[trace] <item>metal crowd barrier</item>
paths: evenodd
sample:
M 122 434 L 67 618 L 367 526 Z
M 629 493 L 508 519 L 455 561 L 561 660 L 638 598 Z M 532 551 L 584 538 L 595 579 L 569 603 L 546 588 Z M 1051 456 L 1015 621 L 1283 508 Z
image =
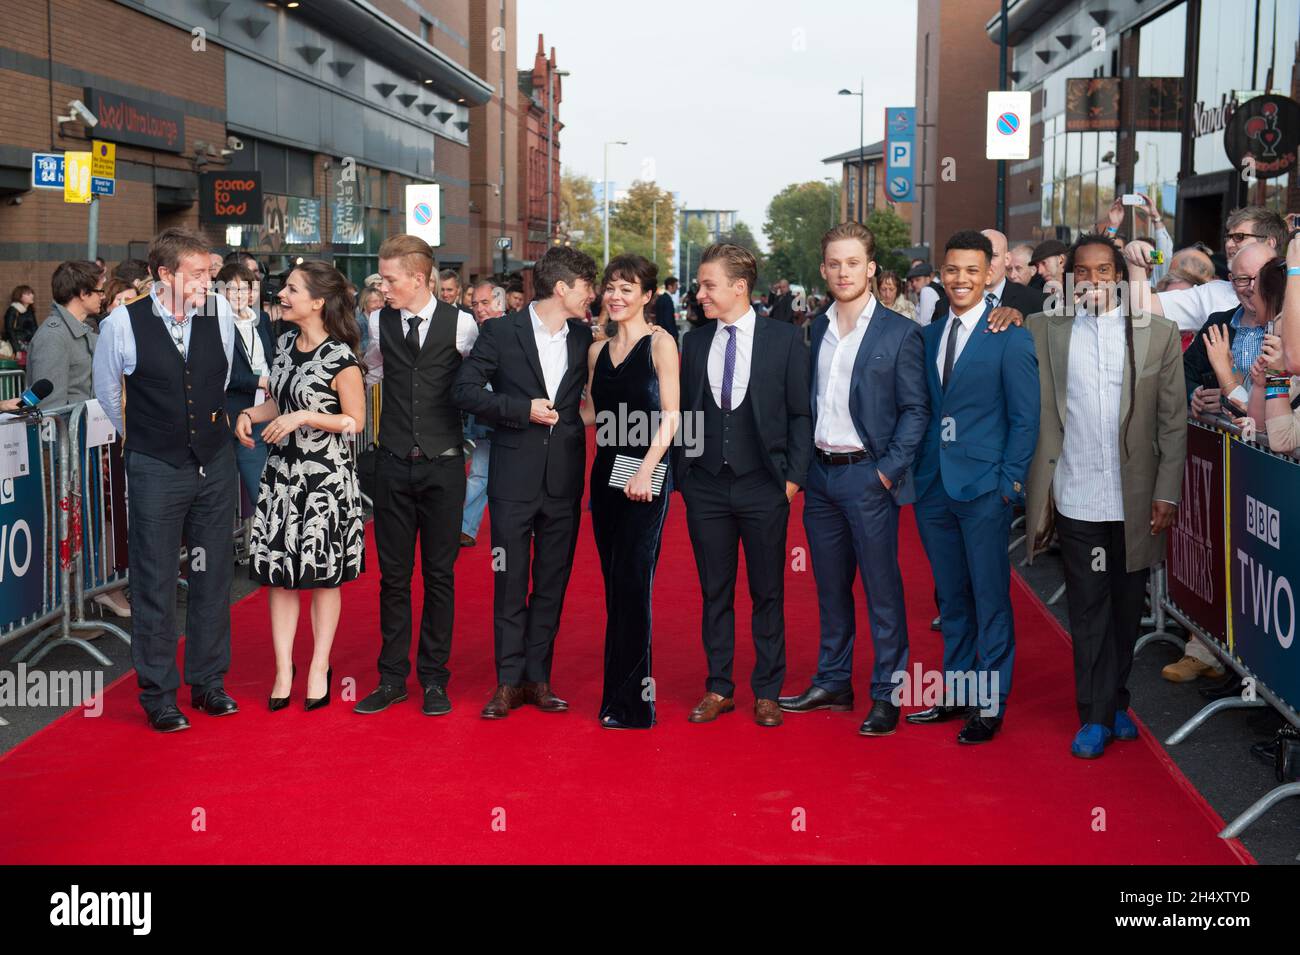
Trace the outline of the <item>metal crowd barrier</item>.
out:
M 42 577 L 39 604 L 0 629 L 0 646 L 29 635 L 30 639 L 13 659 L 36 664 L 57 646 L 68 645 L 80 648 L 105 667 L 112 662 L 79 633 L 106 631 L 130 644 L 130 635 L 112 623 L 85 619 L 85 601 L 91 595 L 122 586 L 126 580 L 125 570 L 106 572 L 106 555 L 98 552 L 88 560 L 92 569 L 88 573 L 83 549 L 85 527 L 92 527 L 91 547 L 100 546 L 103 526 L 116 526 L 112 511 L 112 496 L 103 494 L 104 471 L 88 457 L 91 449 L 84 449 L 84 404 L 53 409 L 23 424 L 29 438 L 29 474 L 5 481 L 0 489 L 0 504 L 15 504 L 15 521 L 11 528 L 4 528 L 12 544 L 18 522 L 27 523 L 24 513 L 41 514 L 43 548 L 30 554 L 30 562 L 39 560 Z M 30 505 L 33 493 L 39 496 L 39 508 Z M 36 455 L 32 456 L 34 434 Z M 88 461 L 83 473 L 83 457 Z
M 1289 723 L 1300 729 L 1300 713 L 1268 685 L 1248 660 L 1218 637 L 1193 618 L 1193 612 L 1179 605 L 1170 595 L 1168 564 L 1163 563 L 1152 570 L 1150 582 L 1153 630 L 1142 637 L 1135 647 L 1135 654 L 1151 643 L 1160 641 L 1182 646 L 1184 642 L 1166 630 L 1167 620 L 1172 619 L 1203 642 L 1225 665 L 1253 689 L 1253 694 L 1236 695 L 1214 701 L 1203 707 L 1169 736 L 1165 743 L 1170 746 L 1179 744 L 1212 716 L 1225 710 L 1271 706 Z M 1234 441 L 1250 445 L 1254 450 L 1296 464 L 1295 483 L 1300 489 L 1300 462 L 1289 455 L 1279 454 L 1258 443 L 1244 440 L 1240 427 L 1225 419 L 1204 415 L 1189 420 L 1189 429 L 1218 432 L 1223 441 L 1223 514 L 1210 514 L 1223 522 L 1215 529 L 1223 531 L 1225 552 L 1230 544 L 1229 530 L 1234 495 L 1245 495 L 1254 488 L 1231 488 L 1230 443 Z M 1218 834 L 1225 839 L 1235 838 L 1273 806 L 1287 797 L 1300 795 L 1300 781 L 1276 786 L 1250 806 Z M 1224 574 L 1214 580 L 1221 586 L 1226 608 L 1226 625 L 1230 634 L 1233 626 L 1231 564 L 1222 567 L 1215 560 L 1213 569 Z M 1186 488 L 1180 518 L 1189 503 Z M 1200 500 L 1191 502 L 1192 506 L 1200 505 Z M 1175 546 L 1171 529 L 1171 547 Z M 1293 616 L 1298 608 L 1292 605 Z
M 0 369 L 0 400 L 7 400 L 19 396 L 25 388 L 26 372 L 21 368 L 13 369 Z

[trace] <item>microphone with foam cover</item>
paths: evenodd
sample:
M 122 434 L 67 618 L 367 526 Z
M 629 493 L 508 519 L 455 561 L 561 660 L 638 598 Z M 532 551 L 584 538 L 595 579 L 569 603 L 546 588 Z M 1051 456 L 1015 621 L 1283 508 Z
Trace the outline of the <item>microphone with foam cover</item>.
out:
M 49 396 L 53 390 L 53 384 L 47 379 L 40 379 L 33 383 L 19 398 L 19 411 L 31 410 L 37 407 L 39 403 Z

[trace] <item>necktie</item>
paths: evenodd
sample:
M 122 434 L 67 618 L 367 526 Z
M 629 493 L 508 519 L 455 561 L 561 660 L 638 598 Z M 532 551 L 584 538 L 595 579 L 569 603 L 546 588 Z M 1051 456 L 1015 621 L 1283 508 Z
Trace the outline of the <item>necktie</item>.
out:
M 722 389 L 722 411 L 729 413 L 732 409 L 732 391 L 736 360 L 736 329 L 734 325 L 729 325 L 725 329 L 729 336 L 725 350 Z
M 962 327 L 958 318 L 954 314 L 950 317 L 947 343 L 944 360 L 942 386 L 946 390 L 949 382 L 955 361 L 958 335 Z
M 986 293 L 985 300 L 987 305 L 996 307 L 997 303 L 997 297 L 993 293 L 989 292 L 990 293 Z
M 409 320 L 409 325 L 408 332 L 405 339 L 409 350 L 413 358 L 418 356 L 420 350 L 419 329 L 421 319 L 419 315 L 413 315 Z

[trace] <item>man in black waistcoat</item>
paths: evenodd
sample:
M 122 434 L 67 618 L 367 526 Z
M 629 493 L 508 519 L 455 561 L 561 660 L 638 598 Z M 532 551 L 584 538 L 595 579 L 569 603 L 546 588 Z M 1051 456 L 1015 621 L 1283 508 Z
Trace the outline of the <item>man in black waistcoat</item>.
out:
M 230 660 L 230 589 L 233 572 L 233 526 L 239 482 L 224 401 L 234 343 L 233 316 L 224 297 L 210 294 L 209 246 L 201 236 L 183 229 L 166 229 L 153 240 L 147 258 L 156 281 L 150 293 L 116 308 L 102 324 L 94 358 L 95 392 L 109 419 L 125 436 L 125 464 L 129 487 L 128 544 L 132 615 L 132 657 L 141 691 L 140 699 L 153 728 L 166 733 L 190 727 L 175 701 L 181 678 L 176 665 L 176 590 L 182 540 L 189 552 L 184 675 L 194 707 L 215 717 L 235 713 L 239 707 L 222 687 Z
M 694 456 L 676 447 L 673 472 L 687 506 L 687 520 L 703 596 L 702 634 L 708 662 L 706 694 L 689 716 L 690 722 L 708 722 L 734 709 L 733 661 L 735 638 L 734 596 L 740 544 L 744 546 L 752 604 L 752 633 L 757 657 L 750 684 L 755 696 L 755 720 L 761 726 L 778 726 L 783 722 L 777 700 L 785 674 L 784 573 L 789 503 L 805 481 L 812 453 L 808 350 L 800 329 L 789 323 L 756 316 L 749 302 L 758 269 L 753 254 L 735 245 L 716 244 L 705 250 L 698 272 L 700 301 L 711 322 L 686 334 L 683 345 L 681 383 L 683 412 L 704 423 L 701 453 Z
M 355 706 L 355 713 L 373 714 L 407 698 L 406 683 L 410 671 L 411 583 L 418 535 L 424 596 L 415 671 L 423 688 L 423 714 L 433 716 L 450 713 L 451 705 L 446 691 L 454 615 L 454 563 L 459 550 L 459 531 L 466 484 L 461 417 L 450 395 L 463 358 L 479 334 L 473 316 L 436 298 L 429 284 L 435 261 L 429 244 L 415 235 L 396 235 L 382 243 L 378 256 L 385 306 L 369 315 L 370 343 L 365 356 L 368 384 L 383 378 L 376 488 L 373 503 L 376 542 L 381 573 L 380 618 L 382 645 L 378 663 L 380 684 Z
M 569 247 L 552 247 L 538 262 L 533 272 L 538 298 L 528 307 L 482 324 L 477 344 L 462 367 L 453 393 L 458 406 L 493 425 L 488 491 L 494 574 L 494 642 L 498 687 L 480 715 L 498 720 L 523 703 L 532 703 L 547 713 L 567 711 L 568 705 L 550 687 L 553 648 L 576 545 L 585 475 L 586 436 L 580 413 L 592 333 L 581 320 L 594 296 L 596 265 L 590 257 Z

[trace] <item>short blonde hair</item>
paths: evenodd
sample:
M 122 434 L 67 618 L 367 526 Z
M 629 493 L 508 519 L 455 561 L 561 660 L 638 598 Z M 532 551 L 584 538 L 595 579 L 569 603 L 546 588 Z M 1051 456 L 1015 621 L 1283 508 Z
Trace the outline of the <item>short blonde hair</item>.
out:
M 742 278 L 747 284 L 747 293 L 752 294 L 757 282 L 757 263 L 753 254 L 743 247 L 725 243 L 711 244 L 704 252 L 699 264 L 719 261 L 730 283 Z
M 858 240 L 863 245 L 867 259 L 872 259 L 875 254 L 875 241 L 873 233 L 866 226 L 854 221 L 846 221 L 833 227 L 824 234 L 821 241 L 821 248 L 823 259 L 829 245 L 833 242 L 844 240 Z
M 377 255 L 380 260 L 399 260 L 405 270 L 413 274 L 422 274 L 428 281 L 435 267 L 433 251 L 427 242 L 417 236 L 408 234 L 399 234 L 390 237 L 381 244 Z

